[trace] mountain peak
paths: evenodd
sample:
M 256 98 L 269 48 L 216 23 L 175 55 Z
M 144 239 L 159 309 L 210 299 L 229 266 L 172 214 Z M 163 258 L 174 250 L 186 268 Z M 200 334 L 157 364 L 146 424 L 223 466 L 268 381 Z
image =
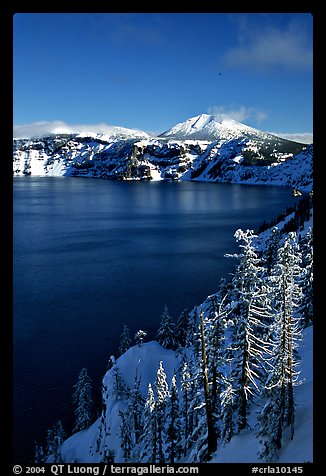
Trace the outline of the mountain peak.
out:
M 162 133 L 160 137 L 183 140 L 187 139 L 202 140 L 229 140 L 247 137 L 268 136 L 268 134 L 236 121 L 227 116 L 221 115 L 201 114 L 190 118 L 183 122 L 177 124 L 170 129 Z

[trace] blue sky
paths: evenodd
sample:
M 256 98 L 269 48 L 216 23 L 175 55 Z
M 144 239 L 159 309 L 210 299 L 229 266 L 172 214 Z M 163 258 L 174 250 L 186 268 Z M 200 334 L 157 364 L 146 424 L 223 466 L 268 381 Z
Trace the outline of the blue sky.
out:
M 154 133 L 161 132 L 190 117 L 203 113 L 227 115 L 246 124 L 266 131 L 295 134 L 312 132 L 312 51 L 313 17 L 308 13 L 289 14 L 209 13 L 104 13 L 67 14 L 19 13 L 14 16 L 14 123 L 17 129 L 51 128 L 59 124 L 85 130 L 97 128 L 102 131 L 107 124 L 140 129 Z

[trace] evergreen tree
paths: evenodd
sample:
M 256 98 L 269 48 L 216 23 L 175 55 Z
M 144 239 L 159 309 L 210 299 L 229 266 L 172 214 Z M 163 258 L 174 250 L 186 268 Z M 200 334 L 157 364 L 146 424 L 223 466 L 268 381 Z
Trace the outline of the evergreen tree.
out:
M 146 462 L 150 462 L 155 463 L 157 460 L 157 433 L 156 410 L 155 399 L 154 392 L 152 388 L 151 384 L 149 384 L 147 398 L 145 403 L 144 414 L 144 430 L 140 440 L 142 448 L 142 452 L 140 457 L 141 461 Z
M 266 387 L 262 395 L 266 402 L 257 418 L 259 425 L 258 435 L 260 439 L 261 446 L 258 452 L 258 457 L 264 461 L 269 462 L 273 462 L 277 458 L 278 452 L 282 446 L 282 438 L 284 422 L 284 411 L 283 411 L 285 395 L 285 387 L 279 384 L 279 377 L 275 370 L 269 377 L 266 384 Z
M 115 362 L 112 369 L 114 377 L 114 388 L 115 398 L 118 400 L 124 399 L 124 398 L 129 396 L 130 389 L 129 389 L 124 380 L 120 372 L 117 364 Z
M 63 443 L 66 438 L 66 434 L 63 428 L 61 421 L 59 421 L 54 425 L 53 429 L 49 429 L 47 432 L 46 441 L 46 462 L 58 463 L 62 463 L 61 448 Z
M 258 390 L 257 380 L 263 377 L 260 372 L 261 367 L 261 360 L 268 349 L 263 340 L 256 336 L 263 332 L 258 327 L 263 327 L 270 317 L 269 292 L 264 278 L 264 270 L 260 263 L 259 257 L 253 246 L 253 240 L 256 236 L 252 230 L 243 231 L 239 229 L 235 232 L 235 237 L 242 249 L 242 254 L 230 255 L 239 259 L 232 281 L 231 298 L 233 304 L 232 315 L 234 322 L 231 337 L 231 344 L 232 364 L 231 379 L 234 391 L 234 403 L 238 416 L 238 431 L 245 429 L 247 425 L 248 402 Z
M 129 402 L 129 408 L 133 424 L 132 428 L 133 426 L 134 444 L 137 445 L 142 432 L 143 419 L 142 417 L 145 401 L 143 396 L 140 391 L 140 378 L 138 375 L 138 368 L 137 368 L 134 385 L 134 389 L 130 390 L 130 394 L 128 404 Z
M 108 451 L 108 447 L 106 442 L 108 437 L 110 433 L 110 429 L 107 425 L 107 401 L 109 396 L 108 389 L 103 383 L 102 385 L 102 411 L 100 419 L 98 434 L 96 441 L 96 452 L 101 456 L 101 460 L 104 459 Z
M 119 415 L 121 420 L 120 429 L 120 435 L 121 445 L 123 453 L 124 462 L 130 462 L 134 446 L 132 439 L 131 423 L 130 422 L 129 415 L 127 411 L 125 412 L 119 411 Z
M 310 227 L 304 239 L 300 243 L 302 258 L 302 267 L 303 269 L 301 286 L 302 290 L 302 299 L 300 307 L 300 313 L 302 316 L 302 323 L 303 327 L 309 327 L 313 322 L 313 233 Z
M 221 403 L 220 399 L 221 391 L 221 384 L 223 380 L 224 368 L 226 360 L 224 344 L 225 344 L 225 330 L 227 326 L 227 317 L 230 312 L 225 304 L 226 302 L 227 295 L 224 295 L 223 299 L 220 299 L 220 294 L 210 296 L 209 301 L 208 316 L 206 328 L 206 345 L 208 365 L 209 379 L 211 383 L 211 388 L 212 410 L 214 415 L 217 437 L 219 436 L 219 431 L 217 425 L 221 410 Z
M 168 396 L 168 389 L 167 378 L 163 367 L 163 363 L 161 360 L 159 366 L 155 383 L 156 405 L 155 403 L 156 417 L 157 443 L 157 463 L 164 463 L 166 458 L 165 457 L 164 449 L 165 431 L 165 424 L 166 408 Z
M 166 436 L 167 441 L 166 450 L 166 458 L 169 463 L 174 464 L 179 458 L 181 453 L 180 434 L 179 400 L 178 391 L 176 381 L 176 376 L 174 375 L 172 379 L 167 408 L 167 419 L 168 417 Z
M 198 354 L 188 352 L 187 355 L 188 362 L 184 362 L 181 371 L 180 405 L 181 429 L 181 444 L 184 456 L 186 456 L 188 450 L 195 447 L 199 462 L 205 456 L 207 447 L 207 423 L 204 405 L 202 378 L 202 371 L 199 367 Z
M 123 354 L 130 348 L 131 344 L 130 332 L 129 328 L 125 325 L 123 327 L 123 331 L 121 335 L 121 338 L 119 348 L 119 354 L 121 355 Z
M 206 414 L 207 436 L 207 446 L 208 458 L 216 451 L 217 443 L 217 437 L 214 418 L 211 394 L 209 386 L 209 381 L 208 366 L 205 335 L 204 316 L 202 308 L 200 313 L 201 351 L 201 359 L 202 377 L 204 392 L 205 406 Z
M 229 443 L 231 439 L 234 434 L 234 420 L 233 416 L 234 408 L 234 392 L 231 381 L 228 381 L 226 388 L 221 394 L 222 416 L 222 425 L 221 440 L 227 443 Z
M 44 452 L 43 447 L 39 445 L 35 441 L 35 445 L 34 462 L 36 464 L 40 464 L 46 462 L 46 456 Z
M 277 260 L 278 248 L 279 250 L 281 239 L 281 233 L 277 226 L 275 226 L 271 229 L 271 233 L 269 238 L 267 239 L 266 244 L 266 249 L 264 254 L 267 271 L 270 272 L 270 271 L 276 262 Z
M 180 414 L 182 426 L 182 438 L 183 454 L 185 457 L 188 449 L 188 442 L 189 436 L 193 430 L 190 419 L 191 391 L 191 387 L 193 386 L 193 382 L 191 380 L 191 376 L 188 367 L 187 362 L 184 362 L 182 366 L 181 373 L 181 389 L 180 396 L 181 394 L 180 410 Z
M 162 315 L 161 320 L 160 326 L 157 335 L 157 340 L 160 345 L 168 349 L 176 349 L 175 332 L 175 325 L 169 313 L 167 306 L 165 305 L 164 311 Z
M 138 330 L 135 335 L 136 344 L 139 346 L 141 346 L 145 337 L 147 336 L 147 334 L 146 332 L 142 330 Z
M 189 312 L 185 309 L 180 315 L 177 321 L 175 328 L 175 334 L 177 343 L 179 347 L 185 347 L 189 345 Z
M 282 439 L 284 426 L 288 426 L 290 430 L 291 440 L 294 435 L 295 408 L 293 387 L 298 381 L 299 373 L 295 368 L 300 364 L 296 357 L 296 349 L 301 338 L 301 332 L 300 319 L 294 315 L 294 310 L 301 298 L 301 291 L 298 283 L 301 273 L 300 265 L 301 258 L 296 239 L 296 232 L 290 232 L 287 236 L 283 246 L 279 249 L 277 262 L 271 272 L 271 281 L 273 285 L 274 307 L 275 311 L 274 338 L 272 344 L 272 355 L 270 359 L 270 365 L 271 369 L 265 387 L 265 393 L 266 403 L 259 416 L 259 429 L 258 434 L 261 439 L 262 448 L 259 454 L 260 458 L 271 461 L 282 446 Z
M 80 372 L 77 383 L 74 385 L 75 389 L 73 396 L 73 401 L 76 406 L 75 411 L 75 418 L 76 416 L 75 424 L 73 432 L 77 432 L 85 429 L 89 427 L 92 422 L 93 414 L 92 386 L 92 382 L 87 372 L 87 368 L 83 368 Z
M 210 366 L 208 360 L 207 350 L 208 350 L 207 344 L 208 340 L 206 335 L 209 324 L 207 317 L 203 326 L 203 311 L 201 307 L 199 314 L 195 307 L 191 314 L 191 325 L 193 336 L 188 348 L 184 355 L 184 362 L 181 369 L 180 410 L 181 432 L 181 444 L 184 457 L 189 449 L 196 453 L 196 461 L 199 462 L 208 460 L 217 439 L 217 435 L 215 429 L 215 416 L 213 412 L 210 385 Z
M 193 350 L 193 352 L 197 355 L 199 354 L 201 345 L 200 342 L 200 318 L 199 313 L 197 307 L 195 307 L 192 311 L 190 315 L 189 323 L 188 342 L 187 346 L 192 346 Z

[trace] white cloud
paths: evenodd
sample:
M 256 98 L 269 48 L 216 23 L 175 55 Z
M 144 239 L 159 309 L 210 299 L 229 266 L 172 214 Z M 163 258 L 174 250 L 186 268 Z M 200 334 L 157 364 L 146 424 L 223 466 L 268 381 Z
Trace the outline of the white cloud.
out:
M 208 113 L 216 116 L 221 120 L 225 118 L 230 118 L 235 120 L 239 122 L 242 122 L 250 119 L 259 124 L 264 121 L 267 116 L 265 112 L 259 110 L 253 107 L 249 107 L 242 105 L 237 107 L 233 106 L 228 107 L 222 106 L 212 106 L 208 108 Z
M 313 133 L 305 132 L 307 133 L 296 133 L 276 132 L 270 132 L 270 133 L 279 137 L 287 139 L 293 141 L 305 144 L 309 144 L 313 143 Z
M 13 137 L 18 138 L 24 138 L 41 137 L 48 134 L 73 133 L 89 133 L 93 132 L 98 133 L 111 133 L 118 129 L 124 129 L 103 123 L 95 124 L 82 124 L 70 125 L 62 121 L 56 121 L 41 121 L 28 124 L 18 125 L 13 125 Z
M 238 45 L 225 52 L 224 59 L 228 66 L 233 67 L 253 69 L 260 72 L 264 72 L 271 71 L 274 67 L 280 67 L 289 70 L 304 70 L 312 67 L 312 41 L 307 32 L 299 22 L 293 21 L 281 28 L 273 26 L 267 23 L 261 22 L 258 27 L 245 20 L 239 25 L 238 36 Z

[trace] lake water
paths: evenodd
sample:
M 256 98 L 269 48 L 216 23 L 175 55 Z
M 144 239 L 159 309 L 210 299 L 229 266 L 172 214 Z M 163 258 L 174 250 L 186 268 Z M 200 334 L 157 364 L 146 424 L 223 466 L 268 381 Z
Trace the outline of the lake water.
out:
M 86 366 L 94 384 L 94 399 L 100 401 L 100 387 L 110 355 L 116 355 L 123 324 L 128 324 L 132 336 L 141 328 L 148 333 L 148 340 L 154 338 L 165 304 L 176 319 L 183 309 L 199 304 L 210 294 L 216 291 L 220 279 L 231 271 L 235 260 L 224 258 L 224 254 L 238 250 L 233 235 L 237 228 L 257 228 L 264 219 L 269 220 L 275 217 L 294 201 L 289 188 L 264 186 L 249 186 L 185 182 L 114 182 L 98 179 L 59 177 L 16 177 L 14 184 L 14 462 L 29 463 L 33 458 L 35 441 L 42 443 L 48 428 L 61 419 L 67 431 L 71 431 L 73 416 L 72 393 L 80 370 Z

